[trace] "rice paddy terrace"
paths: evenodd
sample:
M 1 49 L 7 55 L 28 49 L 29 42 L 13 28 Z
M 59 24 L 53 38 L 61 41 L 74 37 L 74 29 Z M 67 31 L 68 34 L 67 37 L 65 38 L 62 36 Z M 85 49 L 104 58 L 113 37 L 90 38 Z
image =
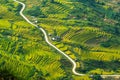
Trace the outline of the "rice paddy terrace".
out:
M 93 1 L 87 0 L 83 1 L 83 0 L 43 0 L 19 0 L 26 4 L 26 9 L 24 13 L 30 20 L 36 24 L 41 26 L 47 31 L 49 39 L 55 46 L 68 55 L 76 62 L 77 66 L 77 72 L 89 75 L 92 74 L 120 74 L 120 26 L 119 21 L 120 23 L 119 6 L 119 1 L 115 1 L 114 4 L 109 1 L 104 0 L 98 1 L 100 0 L 91 0 Z M 11 0 L 1 0 L 0 6 L 2 11 L 0 11 L 0 68 L 0 72 L 1 78 L 6 78 L 8 79 L 12 77 L 15 79 L 20 80 L 71 80 L 69 79 L 78 80 L 93 80 L 87 76 L 81 76 L 83 77 L 73 75 L 71 71 L 72 66 L 66 58 L 58 53 L 58 52 L 45 43 L 43 33 L 38 30 L 26 22 L 18 13 L 22 6 L 16 3 Z M 6 73 L 8 74 L 1 74 Z

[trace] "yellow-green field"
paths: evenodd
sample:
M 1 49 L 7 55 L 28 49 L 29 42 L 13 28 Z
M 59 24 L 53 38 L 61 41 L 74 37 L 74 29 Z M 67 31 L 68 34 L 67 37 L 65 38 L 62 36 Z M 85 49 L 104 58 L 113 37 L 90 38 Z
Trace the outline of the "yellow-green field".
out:
M 84 0 L 86 1 L 80 0 L 18 0 L 26 3 L 26 8 L 24 13 L 34 24 L 36 20 L 38 25 L 43 27 L 46 31 L 49 37 L 49 41 L 66 54 L 70 56 L 76 63 L 77 67 L 76 71 L 87 75 L 83 76 L 77 76 L 72 73 L 72 64 L 63 56 L 53 48 L 51 47 L 45 42 L 43 33 L 39 30 L 25 21 L 19 14 L 19 12 L 22 6 L 17 3 L 13 2 L 13 0 L 0 0 L 0 57 L 0 79 L 9 80 L 12 78 L 16 80 L 101 80 L 99 75 L 104 74 L 120 74 L 120 32 L 119 23 L 120 19 L 119 8 L 119 0 L 113 0 L 111 3 L 111 0 L 105 1 L 107 0 Z M 92 75 L 90 74 L 97 75 L 92 78 L 88 75 Z M 51 40 L 57 37 L 61 39 L 55 40 Z M 107 80 L 106 78 L 102 80 Z

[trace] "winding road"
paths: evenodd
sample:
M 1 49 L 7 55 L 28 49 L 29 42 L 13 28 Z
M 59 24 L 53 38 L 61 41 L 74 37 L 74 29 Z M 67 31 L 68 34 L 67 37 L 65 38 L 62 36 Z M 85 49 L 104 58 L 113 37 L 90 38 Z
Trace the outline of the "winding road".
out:
M 77 72 L 76 71 L 76 64 L 74 60 L 72 59 L 66 54 L 55 46 L 49 41 L 46 31 L 41 27 L 37 27 L 39 26 L 35 24 L 30 21 L 23 13 L 24 10 L 26 5 L 23 3 L 19 1 L 15 0 L 12 0 L 22 5 L 22 7 L 20 11 L 20 15 L 29 23 L 37 28 L 43 32 L 45 40 L 48 44 L 59 52 L 67 58 L 73 65 L 72 71 L 75 75 L 82 76 L 86 74 L 81 74 Z M 111 76 L 120 77 L 120 75 L 101 75 L 102 77 L 106 77 Z M 92 75 L 91 74 L 91 76 L 92 76 Z
M 72 59 L 66 54 L 55 46 L 50 42 L 49 43 L 48 37 L 46 31 L 42 28 L 40 27 L 39 29 L 38 25 L 37 25 L 33 23 L 25 16 L 24 16 L 23 12 L 25 8 L 25 4 L 19 1 L 15 0 L 14 1 L 21 4 L 22 5 L 22 9 L 20 10 L 20 14 L 27 22 L 36 27 L 43 32 L 45 39 L 46 42 L 52 47 L 58 51 L 68 59 L 69 59 L 69 60 L 73 65 L 72 72 L 76 75 L 80 75 L 81 76 L 85 74 L 83 74 L 77 73 L 76 70 L 76 64 L 74 60 Z

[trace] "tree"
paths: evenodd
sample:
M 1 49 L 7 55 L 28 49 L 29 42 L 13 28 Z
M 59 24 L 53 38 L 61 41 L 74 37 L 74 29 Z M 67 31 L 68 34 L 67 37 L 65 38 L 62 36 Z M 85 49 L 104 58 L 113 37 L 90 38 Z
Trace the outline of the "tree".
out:
M 96 74 L 93 75 L 93 80 L 103 80 L 101 76 L 100 75 L 96 73 Z
M 10 23 L 11 24 L 10 27 L 12 29 L 14 22 L 13 20 L 8 20 Z
M 1 70 L 0 72 L 0 76 L 1 78 L 2 77 L 2 80 L 15 80 L 16 79 L 14 75 L 10 74 L 8 70 Z M 0 79 L 1 80 L 1 79 L 0 77 Z
M 8 3 L 8 0 L 0 0 L 1 5 L 2 4 L 4 4 Z
M 38 17 L 41 13 L 42 15 L 42 11 L 41 11 L 39 6 L 35 6 L 31 9 L 29 9 L 25 12 L 28 14 L 32 16 Z
M 51 3 L 54 3 L 54 0 L 50 0 Z
M 73 80 L 71 73 L 67 73 L 66 76 L 60 78 L 59 80 Z

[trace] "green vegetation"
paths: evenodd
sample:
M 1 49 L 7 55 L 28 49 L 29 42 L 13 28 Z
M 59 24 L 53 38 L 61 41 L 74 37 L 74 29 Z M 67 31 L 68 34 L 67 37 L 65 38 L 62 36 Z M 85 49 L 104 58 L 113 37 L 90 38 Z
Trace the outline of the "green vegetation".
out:
M 5 3 L 1 3 L 0 7 L 1 6 L 3 10 L 3 11 L 0 13 L 4 15 L 2 17 L 0 20 L 0 59 L 0 78 L 6 80 L 16 78 L 14 79 L 21 80 L 39 80 L 37 79 L 44 80 L 51 80 L 59 79 L 65 76 L 66 72 L 64 70 L 61 66 L 62 66 L 60 61 L 62 58 L 55 50 L 50 47 L 45 43 L 44 38 L 42 32 L 37 29 L 33 26 L 32 26 L 21 18 L 21 16 L 18 16 L 18 12 L 16 12 L 19 7 L 17 6 L 20 6 L 12 1 L 9 1 Z M 9 10 L 9 6 L 7 7 L 8 4 L 10 4 L 13 3 L 13 5 L 10 11 Z M 4 11 L 4 10 L 6 10 L 5 14 Z
M 71 80 L 69 79 L 78 80 L 101 80 L 100 74 L 120 74 L 120 17 L 120 9 L 119 4 L 120 6 L 119 0 L 21 0 L 27 5 L 24 14 L 34 23 L 43 27 L 47 31 L 49 39 L 53 44 L 72 58 L 76 62 L 77 66 L 77 72 L 87 74 L 86 76 L 77 76 L 73 75 L 71 71 L 72 65 L 65 57 L 61 55 L 55 50 L 49 46 L 47 44 L 44 40 L 44 37 L 41 31 L 36 28 L 25 21 L 19 14 L 19 12 L 22 6 L 17 3 L 13 2 L 13 0 L 0 0 L 0 9 L 1 7 L 0 14 L 0 79 L 7 80 L 13 78 L 17 80 Z M 55 41 L 51 39 L 56 37 L 60 39 Z M 94 74 L 93 78 L 89 78 L 89 74 Z M 109 77 L 104 80 L 110 80 Z

